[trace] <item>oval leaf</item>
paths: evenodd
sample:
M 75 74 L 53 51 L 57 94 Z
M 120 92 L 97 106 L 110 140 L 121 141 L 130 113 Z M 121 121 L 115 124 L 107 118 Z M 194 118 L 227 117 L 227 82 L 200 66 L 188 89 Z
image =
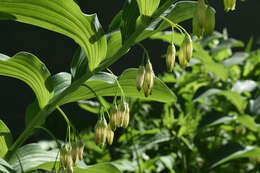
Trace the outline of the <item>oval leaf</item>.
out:
M 112 75 L 108 73 L 102 72 L 104 73 L 99 73 L 90 78 L 90 79 L 83 84 L 86 86 L 82 86 L 78 89 L 64 98 L 61 102 L 60 104 L 63 104 L 76 101 L 88 99 L 95 97 L 97 97 L 95 95 L 88 87 L 95 91 L 98 96 L 111 96 L 120 95 L 120 93 L 117 85 L 115 81 L 115 76 Z M 122 87 L 124 91 L 126 96 L 139 98 L 147 100 L 150 100 L 162 102 L 172 102 L 176 101 L 176 97 L 174 93 L 158 78 L 156 76 L 153 91 L 153 92 L 151 96 L 147 97 L 145 97 L 142 91 L 140 93 L 136 88 L 136 77 L 138 70 L 139 69 L 128 69 L 123 72 L 119 79 L 119 82 Z
M 45 83 L 46 79 L 50 76 L 50 74 L 48 70 L 44 64 L 35 56 L 29 53 L 23 52 L 21 52 L 10 58 L 6 55 L 0 54 L 0 75 L 12 77 L 22 80 L 30 86 L 34 92 L 38 100 L 39 104 L 39 105 L 42 109 L 48 102 L 52 96 L 52 93 L 46 88 Z
M 87 57 L 89 61 L 89 67 L 91 71 L 98 65 L 105 56 L 106 52 L 106 39 L 103 31 L 99 23 L 96 15 L 87 15 L 82 13 L 78 5 L 72 0 L 31 0 L 0 0 L 0 12 L 14 16 L 15 20 L 21 22 L 34 25 L 50 30 L 63 34 L 73 39 L 83 48 L 86 53 Z

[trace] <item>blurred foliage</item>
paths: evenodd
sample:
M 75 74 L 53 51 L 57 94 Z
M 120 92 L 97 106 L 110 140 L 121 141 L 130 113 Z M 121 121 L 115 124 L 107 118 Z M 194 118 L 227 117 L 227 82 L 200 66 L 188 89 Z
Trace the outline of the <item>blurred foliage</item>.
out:
M 159 76 L 177 96 L 177 102 L 164 104 L 160 103 L 156 103 L 139 99 L 130 98 L 131 117 L 130 126 L 126 129 L 119 129 L 112 146 L 108 146 L 104 149 L 98 148 L 93 141 L 93 128 L 87 129 L 81 133 L 86 145 L 85 161 L 90 164 L 106 161 L 110 161 L 124 172 L 209 172 L 213 173 L 222 172 L 232 172 L 235 170 L 240 173 L 249 172 L 255 172 L 259 171 L 260 153 L 259 143 L 260 127 L 260 106 L 259 102 L 260 96 L 259 84 L 260 62 L 260 50 L 250 51 L 250 45 L 247 46 L 247 52 L 243 51 L 244 44 L 240 41 L 227 37 L 225 34 L 214 32 L 214 34 L 201 40 L 194 38 L 194 55 L 191 61 L 184 70 L 177 63 L 172 73 L 164 73 Z M 167 33 L 153 35 L 151 39 L 160 39 L 167 42 Z M 85 102 L 87 107 L 82 106 L 82 101 L 80 104 L 83 109 L 91 110 L 89 102 Z M 181 37 L 176 36 L 175 44 L 179 47 Z

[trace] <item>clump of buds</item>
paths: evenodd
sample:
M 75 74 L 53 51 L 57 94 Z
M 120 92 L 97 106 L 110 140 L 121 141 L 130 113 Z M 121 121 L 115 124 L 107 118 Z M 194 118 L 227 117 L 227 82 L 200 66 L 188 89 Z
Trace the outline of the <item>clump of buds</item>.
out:
M 104 117 L 104 115 L 101 115 L 101 117 L 98 121 L 95 127 L 95 140 L 96 144 L 100 146 L 101 148 L 104 147 L 106 141 L 107 135 L 107 123 Z
M 145 69 L 146 68 L 142 65 L 140 65 L 139 68 L 138 73 L 136 77 L 136 86 L 139 92 L 141 89 L 142 89 L 144 81 Z
M 118 105 L 112 105 L 110 109 L 110 121 L 109 126 L 110 126 L 112 130 L 114 130 L 119 127 L 122 127 L 127 128 L 127 125 L 128 127 L 130 117 L 129 112 L 129 106 L 127 102 L 123 102 Z
M 61 167 L 66 168 L 66 172 L 69 173 L 73 172 L 73 164 L 72 153 L 72 149 L 73 148 L 64 146 L 61 148 L 60 155 L 60 159 Z
M 77 143 L 77 149 L 78 159 L 81 160 L 83 159 L 84 146 L 85 146 L 84 142 L 81 140 L 80 139 Z
M 215 12 L 211 7 L 206 5 L 204 1 L 205 0 L 198 0 L 197 6 L 194 12 L 193 21 L 192 20 L 193 26 L 193 33 L 199 37 L 203 36 L 204 32 L 206 35 L 210 35 L 213 33 L 215 26 Z
M 182 67 L 186 67 L 186 66 L 190 60 L 192 56 L 193 47 L 192 46 L 192 41 L 190 35 L 186 33 L 185 36 L 185 37 L 180 47 L 179 54 L 179 62 Z
M 235 10 L 236 0 L 224 0 L 224 7 L 226 12 L 230 11 L 231 9 L 231 11 Z
M 149 59 L 148 59 L 145 70 L 144 81 L 143 87 L 145 96 L 147 97 L 152 94 L 152 90 L 154 83 L 154 74 L 153 70 L 152 65 Z
M 173 70 L 174 65 L 175 61 L 176 49 L 174 45 L 175 44 L 170 44 L 172 45 L 169 45 L 167 50 L 166 57 L 166 61 L 167 71 L 170 72 Z

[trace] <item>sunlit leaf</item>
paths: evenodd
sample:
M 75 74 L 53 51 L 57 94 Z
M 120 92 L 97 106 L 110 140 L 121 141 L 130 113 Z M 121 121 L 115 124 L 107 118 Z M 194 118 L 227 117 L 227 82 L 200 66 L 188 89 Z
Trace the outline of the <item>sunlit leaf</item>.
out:
M 152 39 L 159 39 L 166 42 L 171 43 L 172 41 L 172 36 L 173 38 L 173 43 L 176 45 L 180 46 L 184 38 L 184 35 L 176 32 L 175 31 L 173 35 L 172 32 L 168 31 L 164 31 L 166 32 L 158 32 L 155 34 L 149 37 Z
M 245 92 L 243 91 L 251 92 L 257 88 L 258 86 L 256 82 L 252 80 L 245 80 L 243 81 L 236 81 L 233 85 L 232 89 L 230 90 L 240 93 Z
M 25 172 L 39 166 L 40 165 L 47 162 L 54 162 L 56 159 L 58 150 L 53 150 L 47 151 L 45 147 L 44 149 L 44 146 L 37 143 L 32 143 L 34 144 L 28 144 L 18 149 L 15 154 L 13 154 L 9 160 L 9 164 L 17 171 L 21 171 L 19 160 L 20 159 L 22 166 Z
M 239 116 L 237 119 L 238 122 L 243 125 L 249 129 L 253 131 L 257 131 L 259 127 L 260 126 L 256 124 L 255 120 L 252 116 L 246 115 L 242 115 L 244 116 Z
M 258 96 L 255 100 L 251 100 L 250 103 L 250 112 L 254 115 L 260 115 L 260 96 Z
M 8 151 L 8 147 L 12 144 L 12 137 L 11 133 L 9 129 L 1 119 L 0 122 L 0 159 L 1 157 L 3 158 Z M 1 165 L 1 160 L 0 163 Z
M 25 23 L 34 25 L 50 30 L 63 34 L 73 39 L 83 48 L 86 53 L 87 57 L 89 61 L 89 67 L 91 71 L 99 64 L 106 54 L 106 39 L 103 31 L 99 23 L 96 15 L 87 15 L 81 12 L 79 6 L 72 0 L 63 0 L 65 1 L 57 0 L 36 0 L 0 0 L 0 12 L 13 16 L 13 18 L 9 18 L 10 20 L 14 20 Z
M 230 101 L 237 109 L 240 113 L 243 113 L 247 105 L 247 103 L 245 99 L 238 93 L 233 91 L 222 91 L 218 93 L 218 95 L 222 95 L 226 97 L 228 101 Z
M 8 170 L 13 170 L 12 166 L 0 157 L 0 166 L 5 167 L 3 169 L 5 170 L 10 169 Z M 0 170 L 1 172 L 1 167 Z
M 95 93 L 90 90 L 89 87 L 96 92 L 98 96 L 110 96 L 121 95 L 118 87 L 115 81 L 115 76 L 104 72 L 102 72 L 95 75 L 87 81 L 77 90 L 73 92 L 64 98 L 60 104 L 63 104 L 76 101 L 83 100 L 91 98 L 96 97 Z M 139 98 L 147 100 L 152 100 L 162 102 L 172 102 L 176 101 L 176 97 L 172 91 L 160 80 L 157 78 L 155 78 L 155 81 L 152 94 L 151 96 L 147 97 L 144 96 L 143 91 L 138 92 L 136 88 L 136 76 L 139 69 L 126 69 L 123 73 L 119 78 L 119 82 L 122 87 L 124 91 L 126 96 Z
M 35 144 L 30 144 L 26 145 L 21 148 L 16 152 L 17 156 L 16 155 L 14 155 L 10 158 L 9 163 L 13 166 L 16 171 L 20 171 L 21 169 L 19 163 L 19 161 L 17 157 L 18 156 L 21 161 L 22 167 L 25 172 L 29 172 L 34 170 L 41 169 L 51 171 L 55 163 L 56 158 L 57 158 L 57 154 L 58 150 L 57 149 L 51 150 L 49 150 L 49 148 L 45 146 L 45 143 L 33 143 Z M 109 163 L 102 163 L 104 164 L 99 164 L 86 167 L 87 168 L 74 167 L 74 172 L 77 173 L 120 173 L 120 172 L 116 167 Z M 56 162 L 57 165 L 59 163 L 57 162 Z
M 103 164 L 98 164 L 89 166 L 86 168 L 74 167 L 73 170 L 74 173 L 121 173 L 121 171 L 116 167 L 112 164 L 108 163 L 101 163 Z M 33 169 L 33 170 L 37 169 L 41 169 L 51 171 L 54 163 L 53 162 L 49 162 L 44 164 L 43 164 Z
M 193 57 L 195 57 L 201 60 L 202 63 L 205 67 L 207 71 L 212 72 L 218 77 L 222 80 L 225 81 L 227 80 L 228 76 L 228 72 L 225 67 L 221 64 L 220 63 L 216 63 L 209 54 L 209 52 L 205 50 L 197 43 L 193 43 L 194 50 Z
M 78 48 L 75 53 L 72 60 L 71 65 L 71 73 L 73 81 L 77 80 L 79 78 L 84 74 L 87 72 L 88 68 L 88 62 L 86 56 L 86 55 L 83 49 Z
M 22 80 L 30 86 L 34 92 L 38 100 L 39 104 L 41 108 L 45 106 L 48 102 L 52 96 L 52 94 L 47 88 L 45 84 L 46 79 L 50 76 L 50 74 L 48 70 L 44 64 L 36 57 L 33 55 L 29 53 L 24 52 L 20 52 L 11 58 L 6 56 L 2 54 L 0 54 L 0 75 L 12 77 Z M 0 2 L 0 9 L 1 7 L 1 0 Z
M 139 9 L 141 15 L 148 16 L 152 16 L 152 15 L 154 12 L 158 7 L 160 3 L 160 0 L 137 0 L 138 5 Z
M 241 158 L 250 157 L 255 157 L 259 158 L 260 156 L 260 148 L 255 147 L 251 146 L 247 146 L 245 147 L 235 143 L 231 143 L 222 147 L 218 150 L 212 154 L 212 156 L 209 160 L 210 169 L 211 168 L 213 168 L 219 165 L 232 160 Z
M 107 57 L 111 57 L 112 56 L 121 48 L 122 44 L 122 37 L 120 31 L 114 31 L 116 32 L 109 33 L 107 36 L 107 41 L 108 39 L 107 45 L 108 43 L 108 49 L 109 51 L 107 53 Z
M 224 60 L 222 63 L 225 67 L 229 67 L 233 65 L 238 65 L 243 64 L 244 61 L 248 58 L 249 54 L 244 52 L 238 52 L 234 53 L 230 58 Z

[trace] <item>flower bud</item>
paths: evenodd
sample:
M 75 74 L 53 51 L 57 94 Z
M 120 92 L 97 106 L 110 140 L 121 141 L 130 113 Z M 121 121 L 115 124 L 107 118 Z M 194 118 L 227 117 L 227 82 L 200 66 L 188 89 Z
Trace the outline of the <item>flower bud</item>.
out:
M 78 159 L 78 146 L 76 142 L 72 142 L 72 148 L 71 153 L 73 164 L 75 165 Z
M 136 77 L 136 86 L 138 91 L 140 91 L 143 85 L 145 72 L 145 69 L 143 65 L 140 65 L 139 68 L 138 73 Z
M 207 35 L 211 35 L 213 32 L 215 28 L 215 13 L 214 9 L 213 11 L 209 5 L 206 9 L 206 21 L 204 25 L 205 30 L 205 34 Z
M 193 26 L 193 33 L 199 37 L 201 37 L 203 35 L 204 29 L 204 25 L 206 22 L 206 6 L 204 0 L 198 0 L 198 2 L 195 10 L 194 13 L 192 22 Z
M 112 145 L 114 136 L 114 133 L 110 126 L 111 125 L 108 125 L 107 132 L 107 141 L 109 145 Z
M 82 161 L 83 157 L 84 147 L 85 145 L 83 141 L 81 140 L 79 140 L 77 144 L 78 157 L 80 161 L 81 159 Z
M 124 105 L 125 105 L 125 109 L 123 119 L 123 123 L 122 124 L 123 128 L 127 128 L 129 123 L 130 115 L 129 107 L 128 103 L 125 102 Z
M 226 13 L 227 12 L 231 10 L 231 11 L 235 10 L 236 0 L 224 0 L 224 5 Z
M 154 73 L 152 68 L 152 64 L 151 63 L 149 59 L 146 65 L 144 80 L 144 93 L 147 98 L 150 94 L 151 96 L 153 86 L 154 84 Z
M 118 109 L 116 105 L 111 105 L 110 110 L 110 118 L 109 123 L 112 130 L 115 130 L 117 128 L 119 124 L 117 123 L 118 121 L 117 122 L 118 116 Z
M 174 44 L 170 45 L 169 45 L 167 50 L 166 57 L 166 61 L 167 71 L 170 72 L 173 70 L 174 65 L 175 61 L 176 49 L 174 45 Z
M 107 132 L 107 123 L 104 117 L 103 117 L 99 120 L 98 121 L 95 127 L 95 140 L 96 144 L 100 146 L 100 147 L 104 147 L 107 135 L 106 130 Z
M 182 67 L 185 67 L 187 65 L 191 58 L 193 49 L 192 45 L 192 41 L 190 36 L 189 34 L 185 34 L 185 37 L 180 47 L 179 54 L 179 62 Z
M 60 161 L 61 167 L 66 167 L 66 160 L 65 159 L 67 150 L 65 146 L 63 146 L 60 151 Z
M 66 153 L 65 156 L 65 160 L 66 164 L 65 164 L 67 169 L 72 167 L 73 166 L 72 153 L 72 149 L 70 148 L 68 148 Z

